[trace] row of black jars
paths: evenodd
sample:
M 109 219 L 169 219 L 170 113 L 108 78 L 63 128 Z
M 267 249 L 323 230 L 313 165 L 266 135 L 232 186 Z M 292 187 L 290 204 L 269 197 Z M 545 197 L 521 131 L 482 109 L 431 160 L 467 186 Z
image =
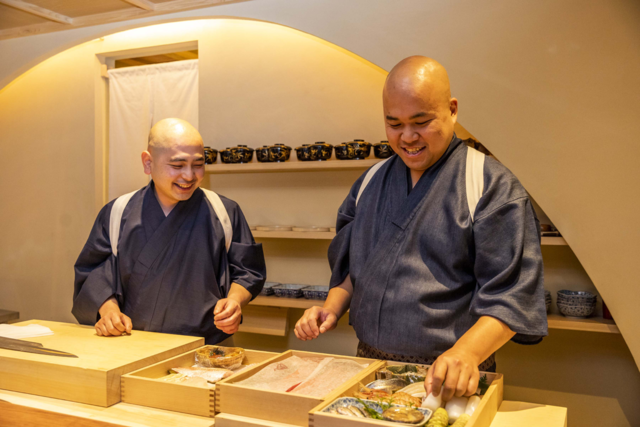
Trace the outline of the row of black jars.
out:
M 387 140 L 372 144 L 362 140 L 357 139 L 353 141 L 346 142 L 333 146 L 325 142 L 317 142 L 313 144 L 305 144 L 295 149 L 298 161 L 322 161 L 330 159 L 335 148 L 336 156 L 339 160 L 364 159 L 370 156 L 372 146 L 374 151 L 374 157 L 383 159 L 390 157 L 394 153 Z M 289 160 L 292 149 L 284 144 L 276 144 L 271 146 L 263 146 L 255 150 L 257 161 L 262 162 L 283 162 Z M 245 145 L 238 146 L 224 149 L 220 151 L 220 155 L 222 163 L 247 163 L 252 160 L 254 150 Z M 210 147 L 204 147 L 205 159 L 205 164 L 212 164 L 216 162 L 218 151 Z

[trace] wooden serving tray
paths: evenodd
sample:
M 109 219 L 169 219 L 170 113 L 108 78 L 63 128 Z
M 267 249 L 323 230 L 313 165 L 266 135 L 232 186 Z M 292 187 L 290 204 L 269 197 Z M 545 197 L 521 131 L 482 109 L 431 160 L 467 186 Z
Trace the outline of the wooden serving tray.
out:
M 354 383 L 342 390 L 342 394 L 332 396 L 310 411 L 308 423 L 308 427 L 332 427 L 336 426 L 347 427 L 360 427 L 381 425 L 382 423 L 377 420 L 366 418 L 347 417 L 334 414 L 320 412 L 340 397 L 352 397 L 355 392 L 359 391 L 360 383 Z M 503 378 L 502 374 L 491 373 L 487 372 L 481 372 L 480 375 L 487 375 L 487 380 L 490 385 L 487 391 L 483 396 L 481 401 L 470 420 L 465 427 L 490 427 L 491 424 L 503 400 Z M 376 379 L 376 372 L 386 366 L 401 365 L 406 364 L 393 361 L 384 361 L 375 371 L 371 372 L 362 379 L 361 383 L 366 385 Z
M 215 388 L 210 389 L 184 384 L 166 382 L 158 379 L 167 375 L 169 369 L 177 367 L 191 367 L 195 362 L 196 349 L 122 376 L 121 387 L 122 402 L 202 416 L 215 417 Z M 274 357 L 278 353 L 250 350 L 245 350 L 245 357 L 242 365 L 248 365 L 261 362 Z
M 383 361 L 370 359 L 291 350 L 264 361 L 260 365 L 229 378 L 223 380 L 217 384 L 216 391 L 215 408 L 216 412 L 279 423 L 290 424 L 300 426 L 307 426 L 309 415 L 309 411 L 327 400 L 333 401 L 352 385 L 361 382 L 383 366 Z M 236 383 L 252 376 L 261 370 L 265 365 L 286 359 L 293 356 L 306 357 L 330 357 L 353 360 L 362 364 L 369 364 L 369 366 L 329 394 L 322 398 L 275 391 L 263 390 L 237 385 Z
M 44 355 L 0 349 L 0 388 L 9 390 L 106 407 L 114 404 L 120 401 L 120 381 L 122 375 L 203 345 L 204 338 L 137 331 L 133 331 L 131 335 L 116 337 L 99 337 L 92 326 L 37 320 L 32 320 L 15 324 L 20 326 L 34 323 L 49 327 L 55 335 L 29 338 L 28 341 L 43 343 L 44 347 L 76 354 L 79 358 L 73 358 Z

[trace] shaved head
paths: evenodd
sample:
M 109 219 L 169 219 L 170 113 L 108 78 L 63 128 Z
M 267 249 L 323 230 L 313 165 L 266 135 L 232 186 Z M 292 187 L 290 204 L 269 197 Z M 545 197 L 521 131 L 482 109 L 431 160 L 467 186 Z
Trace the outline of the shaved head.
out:
M 431 101 L 438 104 L 443 103 L 448 106 L 451 96 L 450 85 L 447 72 L 443 66 L 433 59 L 422 56 L 411 56 L 399 62 L 391 71 L 387 77 L 384 87 L 383 97 L 403 95 L 419 97 L 425 100 Z
M 178 145 L 199 145 L 203 146 L 203 141 L 201 136 L 197 130 L 188 122 L 180 119 L 172 118 L 168 118 L 159 121 L 153 126 L 149 134 L 148 145 L 147 150 L 151 153 L 160 149 L 166 149 Z
M 453 138 L 458 108 L 457 100 L 451 96 L 448 74 L 443 66 L 433 59 L 421 56 L 411 56 L 400 61 L 391 71 L 387 77 L 383 91 L 383 104 L 387 137 L 393 149 L 411 171 L 412 179 L 414 186 L 425 170 L 435 164 L 444 154 Z

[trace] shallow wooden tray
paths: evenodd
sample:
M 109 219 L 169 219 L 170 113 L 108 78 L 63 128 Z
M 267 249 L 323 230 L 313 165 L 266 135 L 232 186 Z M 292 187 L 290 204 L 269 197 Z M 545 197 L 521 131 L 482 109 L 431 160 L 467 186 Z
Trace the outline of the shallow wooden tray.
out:
M 131 335 L 116 337 L 99 337 L 92 326 L 37 320 L 32 320 L 15 324 L 19 326 L 36 323 L 50 328 L 54 335 L 31 338 L 26 340 L 42 343 L 44 347 L 76 354 L 78 358 L 60 357 L 0 349 L 0 388 L 20 392 L 106 407 L 114 404 L 120 401 L 120 383 L 122 375 L 199 347 L 204 344 L 204 338 L 138 331 L 134 331 Z
M 383 366 L 383 362 L 373 359 L 331 355 L 319 353 L 295 351 L 291 350 L 265 361 L 260 365 L 234 376 L 221 381 L 216 385 L 216 412 L 263 420 L 300 426 L 307 426 L 310 410 L 327 400 L 332 401 L 340 395 L 351 386 L 358 383 L 378 370 Z M 369 364 L 369 366 L 329 394 L 321 398 L 274 391 L 262 390 L 242 386 L 234 384 L 252 376 L 262 369 L 265 365 L 286 359 L 293 356 L 306 357 L 330 357 L 353 360 L 362 364 Z
M 353 394 L 359 390 L 359 383 L 355 383 L 344 389 L 340 395 L 334 395 L 331 399 L 327 399 L 309 412 L 308 427 L 331 427 L 335 426 L 348 427 L 361 427 L 371 425 L 385 425 L 377 420 L 365 418 L 347 417 L 334 414 L 320 412 L 339 397 L 353 397 Z M 481 376 L 486 374 L 490 385 L 466 427 L 489 427 L 491 424 L 503 400 L 503 378 L 502 374 L 491 373 L 487 372 L 481 372 Z M 376 379 L 376 372 L 385 366 L 404 365 L 404 363 L 389 361 L 383 361 L 379 368 L 365 376 L 361 382 L 366 385 Z
M 202 416 L 215 417 L 215 388 L 210 389 L 184 384 L 166 382 L 158 379 L 167 375 L 170 368 L 179 367 L 189 367 L 194 365 L 196 349 L 122 376 L 121 391 L 122 401 L 127 403 Z M 259 363 L 278 355 L 277 353 L 249 350 L 245 350 L 244 365 Z

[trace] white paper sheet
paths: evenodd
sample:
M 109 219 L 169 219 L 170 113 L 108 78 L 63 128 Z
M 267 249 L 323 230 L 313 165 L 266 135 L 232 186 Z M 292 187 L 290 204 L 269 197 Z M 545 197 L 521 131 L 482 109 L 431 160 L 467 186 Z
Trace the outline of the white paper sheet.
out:
M 53 335 L 53 331 L 49 328 L 45 326 L 34 324 L 24 326 L 20 326 L 5 324 L 0 324 L 0 337 L 19 339 L 42 336 Z

